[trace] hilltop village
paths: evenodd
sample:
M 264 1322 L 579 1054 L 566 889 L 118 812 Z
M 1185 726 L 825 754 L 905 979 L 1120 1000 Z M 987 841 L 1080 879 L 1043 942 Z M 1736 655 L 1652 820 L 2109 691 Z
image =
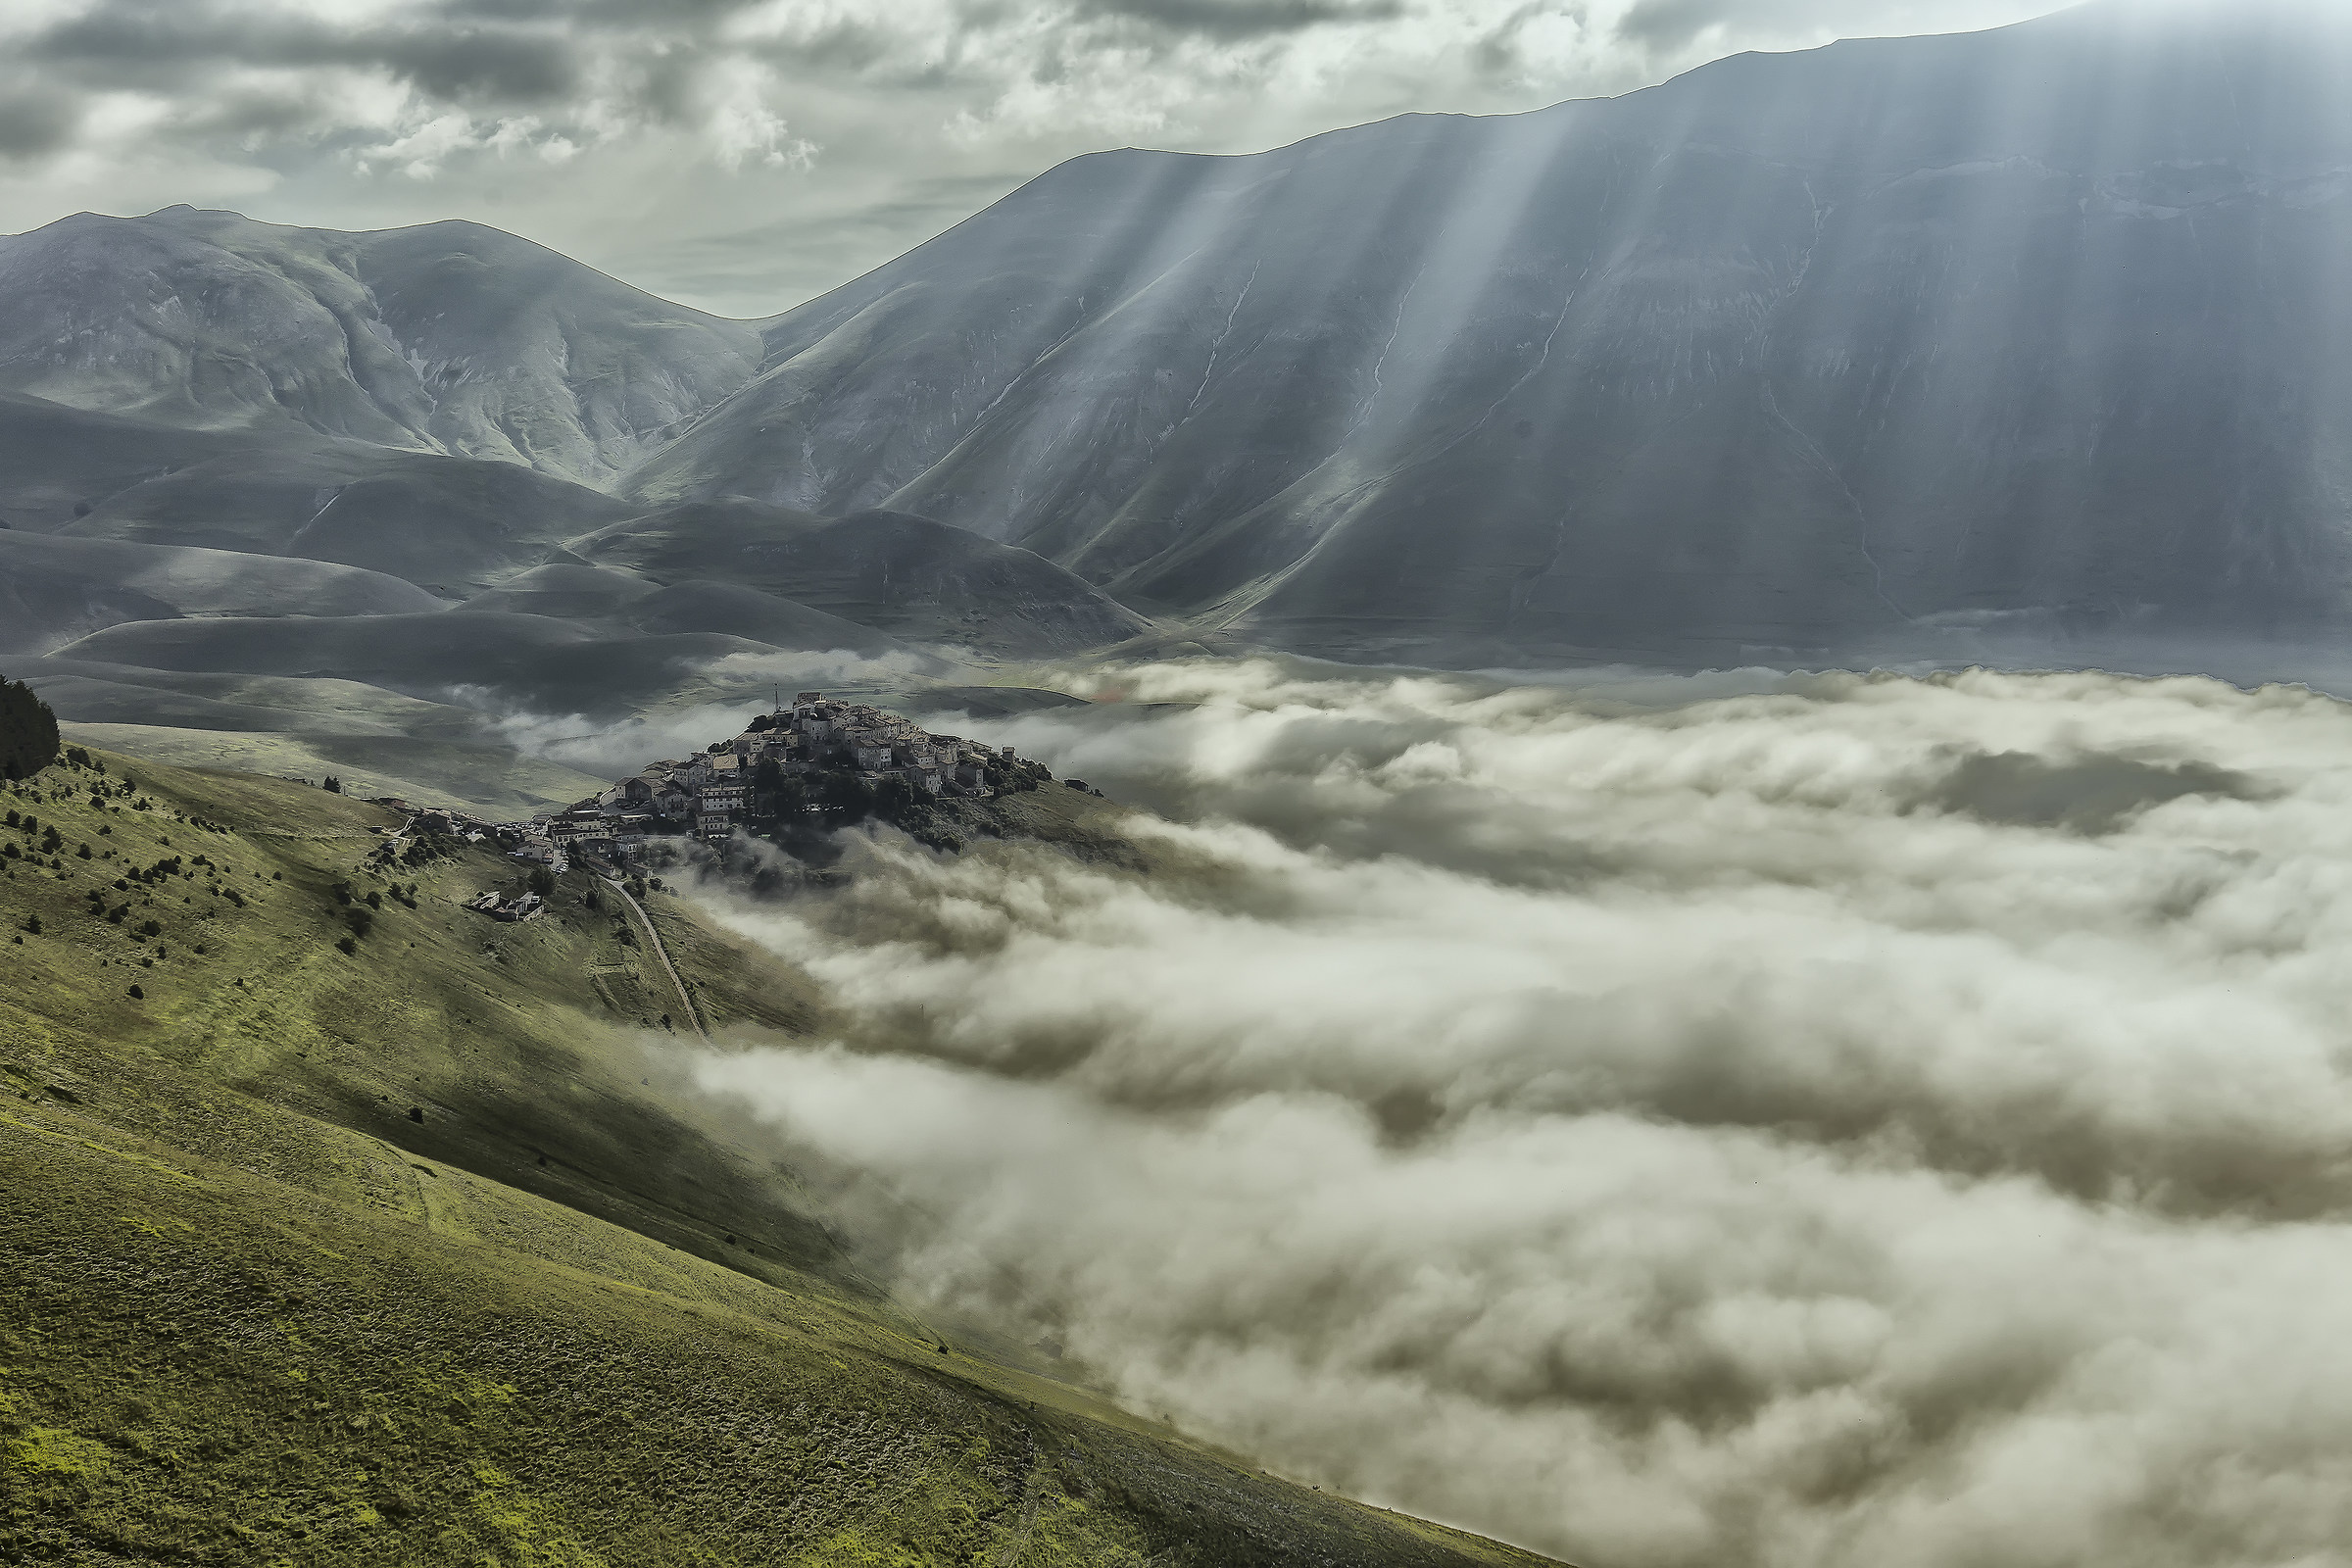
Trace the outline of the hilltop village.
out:
M 736 832 L 851 823 L 874 815 L 923 835 L 932 803 L 955 798 L 981 800 L 1037 787 L 1054 776 L 1044 764 L 956 736 L 926 732 L 909 719 L 872 706 L 828 700 L 820 692 L 801 692 L 790 705 L 754 718 L 743 732 L 685 759 L 653 762 L 637 774 L 532 823 L 515 854 L 524 858 L 548 860 L 577 855 L 625 862 L 661 840 L 723 841 Z

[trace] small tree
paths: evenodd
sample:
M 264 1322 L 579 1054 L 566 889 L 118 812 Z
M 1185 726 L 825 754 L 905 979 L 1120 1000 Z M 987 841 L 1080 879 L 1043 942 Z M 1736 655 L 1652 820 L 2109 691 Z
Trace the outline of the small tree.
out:
M 534 865 L 528 874 L 527 885 L 529 891 L 543 899 L 552 896 L 556 889 L 556 877 L 548 865 Z

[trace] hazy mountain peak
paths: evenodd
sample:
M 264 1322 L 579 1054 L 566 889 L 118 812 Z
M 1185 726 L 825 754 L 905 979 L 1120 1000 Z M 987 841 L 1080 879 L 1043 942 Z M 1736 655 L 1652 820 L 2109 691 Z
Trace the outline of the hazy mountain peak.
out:
M 637 460 L 750 378 L 760 348 L 752 329 L 659 300 L 531 242 L 476 222 L 454 221 L 358 235 L 281 226 L 181 205 L 132 220 L 81 214 L 29 233 L 0 238 L 0 280 L 17 306 L 0 324 L 0 385 L 69 405 L 209 430 L 296 425 L 391 447 L 511 461 L 594 484 Z

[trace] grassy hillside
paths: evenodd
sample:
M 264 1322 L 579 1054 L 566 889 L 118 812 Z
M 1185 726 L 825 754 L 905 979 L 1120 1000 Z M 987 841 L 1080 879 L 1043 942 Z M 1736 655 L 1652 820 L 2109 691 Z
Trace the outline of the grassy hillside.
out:
M 1502 1563 L 1534 1558 L 1272 1480 L 1042 1375 L 946 1343 L 857 1274 L 789 1173 L 733 1150 L 662 1095 L 660 1015 L 674 1004 L 611 896 L 567 877 L 542 920 L 499 926 L 456 906 L 463 896 L 517 880 L 506 862 L 448 842 L 376 854 L 391 812 L 320 791 L 250 776 L 191 773 L 102 755 L 0 793 L 0 1560 L 32 1562 L 653 1564 Z M 710 1020 L 811 1030 L 823 1004 L 805 983 L 657 896 L 655 913 Z

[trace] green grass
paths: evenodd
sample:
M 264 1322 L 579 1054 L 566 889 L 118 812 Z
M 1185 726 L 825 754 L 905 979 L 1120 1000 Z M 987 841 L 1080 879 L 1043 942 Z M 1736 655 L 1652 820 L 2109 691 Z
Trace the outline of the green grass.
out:
M 0 804 L 58 827 L 61 853 L 34 860 L 42 835 L 0 830 L 0 1561 L 75 1563 L 657 1565 L 673 1564 L 1461 1564 L 1534 1561 L 1513 1551 L 1273 1480 L 978 1344 L 950 1347 L 851 1270 L 789 1173 L 728 1144 L 666 1095 L 640 1042 L 668 998 L 649 955 L 620 941 L 617 903 L 567 877 L 543 920 L 498 926 L 456 903 L 519 873 L 476 850 L 384 876 L 362 868 L 389 812 L 303 786 L 101 757 L 106 774 L 57 765 Z M 810 985 L 657 895 L 654 913 L 714 1024 L 814 1029 L 823 1009 Z M 333 946 L 347 928 L 337 885 L 383 903 L 353 956 Z M 1071 793 L 1033 806 L 1071 822 L 1095 808 Z M 147 885 L 122 874 L 176 856 L 182 872 Z M 137 796 L 89 798 L 131 773 Z M 382 895 L 416 881 L 416 908 Z
M 278 777 L 318 778 L 338 775 L 357 796 L 398 796 L 419 805 L 454 808 L 499 820 L 528 816 L 552 805 L 567 804 L 601 788 L 606 781 L 489 743 L 393 735 L 338 734 L 324 729 L 310 731 L 178 727 L 164 723 L 71 722 L 63 726 L 68 742 L 102 748 L 154 762 L 197 769 L 230 769 Z

